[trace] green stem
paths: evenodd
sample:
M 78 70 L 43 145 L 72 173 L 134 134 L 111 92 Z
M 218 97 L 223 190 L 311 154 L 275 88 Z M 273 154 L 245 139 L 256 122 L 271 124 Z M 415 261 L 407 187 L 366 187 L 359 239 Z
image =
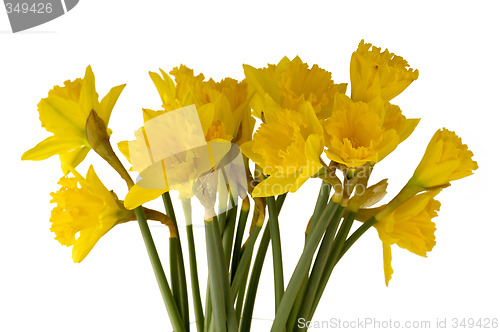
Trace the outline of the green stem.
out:
M 313 229 L 317 221 L 321 215 L 324 209 L 328 202 L 328 198 L 329 198 L 332 186 L 328 183 L 324 181 L 321 184 L 321 185 L 314 211 L 309 224 L 309 229 Z
M 356 231 L 352 233 L 346 241 L 338 258 L 338 261 L 356 241 L 369 229 L 377 222 L 377 218 L 376 220 L 374 216 L 367 221 L 362 224 Z
M 256 294 L 263 265 L 270 240 L 270 236 L 269 221 L 264 230 L 262 237 L 254 262 L 246 293 L 242 317 L 240 323 L 240 332 L 246 332 L 250 331 L 254 306 L 256 297 Z M 284 203 L 287 193 L 284 193 L 276 198 L 276 203 L 277 213 L 279 214 Z
M 378 221 L 373 217 L 361 226 L 346 240 L 344 245 L 339 255 L 335 259 L 332 257 L 328 259 L 325 269 L 326 272 L 322 275 L 321 280 L 319 284 L 318 291 L 311 308 L 311 312 L 313 315 L 315 311 L 323 293 L 330 276 L 333 269 L 340 260 L 352 245 L 372 226 Z
M 297 318 L 307 287 L 309 279 L 307 273 L 303 280 L 298 294 L 296 298 L 290 314 L 289 318 L 287 322 L 286 331 L 293 331 L 295 327 L 295 322 Z M 309 265 L 308 269 L 308 271 L 310 267 Z
M 232 248 L 233 246 L 234 233 L 236 225 L 237 205 L 234 205 L 229 211 L 227 215 L 226 222 L 226 226 L 223 233 L 222 239 L 224 254 L 225 262 L 228 269 L 231 259 Z
M 273 259 L 274 281 L 275 301 L 275 311 L 277 312 L 280 303 L 284 293 L 284 285 L 283 270 L 282 253 L 278 220 L 276 208 L 276 203 L 274 197 L 267 197 L 267 202 L 269 214 L 269 220 L 271 240 Z
M 236 271 L 235 276 L 231 284 L 232 298 L 233 304 L 237 294 L 245 278 L 245 271 L 247 271 L 249 266 L 250 266 L 254 247 L 260 231 L 262 227 L 258 225 L 255 225 L 246 244 L 245 249 L 242 254 L 240 262 Z
M 245 271 L 243 281 L 242 281 L 238 291 L 238 296 L 236 302 L 235 311 L 238 321 L 239 322 L 241 318 L 241 314 L 242 312 L 245 295 L 245 291 L 248 279 L 250 267 L 250 263 L 246 268 Z
M 177 259 L 179 279 L 180 297 L 180 307 L 181 315 L 183 319 L 185 324 L 186 330 L 189 330 L 189 306 L 188 301 L 185 268 L 179 231 L 174 209 L 169 192 L 165 192 L 162 196 L 167 215 L 169 216 L 173 223 L 177 234 Z
M 318 195 L 315 207 L 309 223 L 308 228 L 312 229 L 315 225 L 327 203 L 331 190 L 331 185 L 324 181 L 322 181 Z M 287 323 L 287 331 L 293 331 L 295 324 L 296 319 L 302 304 L 302 302 L 306 292 L 309 279 L 307 274 L 302 283 L 291 313 Z M 306 235 L 304 245 L 307 240 L 307 230 Z
M 221 272 L 222 268 L 220 267 L 221 261 L 215 241 L 214 227 L 218 227 L 212 218 L 212 220 L 205 220 L 205 227 L 207 250 L 207 255 L 209 271 L 210 292 L 210 296 L 212 304 L 216 331 L 227 331 L 226 320 L 227 320 L 226 313 L 226 309 L 223 285 Z
M 194 310 L 198 332 L 204 332 L 204 318 L 202 305 L 201 300 L 199 284 L 198 272 L 195 246 L 192 222 L 191 209 L 191 203 L 190 199 L 183 199 L 182 203 L 185 216 L 187 237 L 188 241 L 189 258 L 191 279 L 191 284 L 194 308 Z
M 290 280 L 279 307 L 273 324 L 270 332 L 281 332 L 285 329 L 287 321 L 303 280 L 307 273 L 317 247 L 327 227 L 331 217 L 339 205 L 336 201 L 331 200 L 326 207 L 316 225 L 309 233 L 307 242 Z
M 169 242 L 169 249 L 170 269 L 170 273 L 172 289 L 172 292 L 178 308 L 180 310 L 182 306 L 181 299 L 181 289 L 179 277 L 178 258 L 178 239 L 174 237 L 170 237 Z M 182 312 L 181 315 L 182 317 Z
M 249 213 L 249 204 L 244 201 L 242 204 L 239 217 L 237 230 L 234 242 L 233 253 L 231 265 L 231 281 L 233 280 L 239 263 L 240 262 L 241 246 L 242 241 Z M 248 197 L 244 199 L 248 201 Z
M 288 193 L 284 193 L 284 194 L 279 195 L 276 200 L 276 205 L 278 213 L 280 212 L 286 198 L 287 194 Z
M 329 255 L 332 250 L 336 233 L 345 210 L 345 207 L 339 206 L 331 220 L 324 236 L 313 266 L 305 294 L 306 294 L 302 301 L 301 309 L 297 317 L 309 317 L 310 310 L 318 287 L 326 265 Z
M 210 286 L 210 280 L 208 280 L 207 284 L 206 293 L 205 308 L 206 308 L 204 324 L 204 331 L 207 332 L 209 331 L 211 325 L 213 325 L 213 319 L 212 321 L 213 315 L 212 304 Z
M 317 290 L 314 296 L 314 300 L 310 309 L 310 316 L 312 317 L 322 296 L 332 272 L 335 266 L 341 257 L 341 253 L 346 241 L 347 236 L 351 228 L 356 215 L 357 211 L 348 210 L 341 227 L 336 237 L 331 251 L 329 255 L 322 275 L 318 285 Z
M 227 211 L 227 209 L 229 194 L 225 195 L 221 194 L 219 194 L 218 213 L 218 223 L 220 227 L 220 232 L 223 233 L 226 225 Z
M 253 312 L 257 290 L 262 269 L 266 254 L 270 241 L 270 235 L 269 222 L 265 228 L 263 234 L 255 259 L 247 289 L 246 294 L 242 317 L 240 323 L 240 332 L 249 332 L 251 325 Z
M 213 232 L 216 250 L 219 256 L 219 262 L 218 266 L 219 270 L 219 276 L 222 281 L 225 307 L 226 308 L 227 326 L 229 332 L 233 331 L 237 331 L 238 326 L 236 317 L 234 309 L 234 305 L 229 279 L 229 274 L 227 265 L 225 263 L 223 250 L 222 245 L 222 241 L 220 231 L 217 220 L 214 216 L 213 221 L 215 225 L 213 228 Z
M 146 247 L 155 275 L 165 305 L 170 318 L 170 320 L 175 331 L 180 332 L 185 331 L 182 319 L 177 308 L 175 301 L 172 294 L 159 257 L 149 228 L 146 219 L 142 205 L 134 209 L 138 222 Z

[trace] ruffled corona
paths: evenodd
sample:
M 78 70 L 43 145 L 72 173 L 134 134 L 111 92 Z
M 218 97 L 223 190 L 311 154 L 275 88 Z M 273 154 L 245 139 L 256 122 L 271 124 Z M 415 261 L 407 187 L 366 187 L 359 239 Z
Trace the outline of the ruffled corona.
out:
M 396 209 L 383 217 L 374 225 L 383 244 L 385 282 L 387 286 L 392 276 L 391 257 L 391 245 L 396 244 L 400 247 L 420 256 L 427 257 L 427 252 L 431 251 L 436 243 L 434 233 L 436 228 L 432 218 L 436 217 L 440 207 L 440 203 L 433 198 L 439 193 L 439 189 L 414 196 L 405 202 Z
M 351 84 L 351 96 L 353 100 L 368 102 L 379 96 L 385 101 L 389 101 L 398 95 L 408 87 L 412 82 L 418 78 L 418 70 L 413 71 L 409 66 L 408 62 L 401 57 L 389 52 L 387 49 L 383 52 L 377 47 L 367 44 L 362 40 L 359 44 L 358 48 L 353 54 L 351 58 L 350 72 Z
M 25 160 L 42 160 L 59 154 L 64 175 L 69 173 L 70 169 L 76 167 L 85 157 L 91 148 L 86 136 L 86 122 L 93 109 L 107 126 L 113 108 L 125 85 L 115 86 L 99 103 L 95 85 L 95 78 L 90 66 L 88 66 L 84 78 L 73 81 L 66 81 L 63 87 L 56 86 L 49 92 L 48 97 L 41 100 L 38 105 L 38 110 L 42 127 L 54 134 L 24 153 L 20 159 Z
M 252 89 L 256 94 L 251 103 L 255 116 L 262 118 L 262 113 L 265 109 L 264 101 L 265 95 L 270 96 L 275 103 L 283 108 L 295 110 L 305 102 L 309 102 L 320 119 L 326 117 L 330 112 L 333 105 L 334 98 L 337 93 L 345 94 L 347 86 L 347 84 L 334 84 L 331 73 L 314 64 L 310 69 L 307 63 L 303 63 L 301 59 L 297 56 L 291 62 L 286 56 L 276 65 L 268 65 L 268 67 L 257 69 L 248 65 L 244 65 L 245 74 L 248 82 Z
M 59 182 L 61 188 L 56 192 L 51 194 L 52 198 L 51 203 L 57 204 L 52 211 L 50 220 L 52 224 L 51 231 L 56 234 L 56 238 L 62 245 L 73 246 L 72 258 L 75 263 L 81 262 L 88 254 L 102 236 L 118 223 L 134 219 L 134 213 L 124 208 L 123 204 L 112 191 L 108 191 L 97 176 L 91 165 L 85 179 L 73 170 L 75 177 L 62 177 Z
M 216 82 L 211 79 L 206 81 L 203 73 L 195 76 L 192 69 L 182 65 L 169 73 L 174 76 L 175 82 L 170 76 L 160 69 L 161 75 L 151 72 L 150 75 L 162 100 L 164 110 L 156 111 L 143 109 L 143 117 L 145 123 L 161 115 L 192 105 L 196 106 L 197 116 L 184 119 L 194 125 L 199 122 L 203 131 L 204 139 L 211 148 L 210 152 L 212 160 L 215 164 L 225 157 L 220 153 L 226 153 L 230 150 L 231 142 L 239 145 L 251 139 L 255 121 L 251 116 L 246 83 L 229 78 Z M 204 172 L 208 171 L 212 167 L 199 154 L 203 149 L 189 150 L 200 144 L 191 144 L 186 150 L 184 154 L 175 154 L 179 158 L 174 165 L 166 165 L 169 170 L 170 181 L 165 181 L 163 188 L 146 188 L 136 184 L 131 189 L 125 199 L 125 206 L 131 209 L 154 199 L 172 189 L 179 190 L 182 197 L 191 197 L 193 193 L 193 182 Z M 178 130 L 170 130 L 161 138 L 171 142 L 178 141 L 192 141 L 197 137 L 197 133 L 178 132 Z M 125 141 L 119 143 L 118 147 L 130 162 L 134 164 L 130 157 L 129 143 L 135 143 Z M 145 156 L 144 161 L 149 160 L 149 156 Z M 145 131 L 143 126 L 139 131 Z M 179 147 L 184 143 L 180 142 Z M 146 140 L 146 144 L 151 143 Z
M 354 102 L 343 96 L 342 102 L 336 103 L 330 118 L 323 123 L 328 157 L 332 160 L 351 168 L 359 167 L 367 163 L 374 164 L 379 162 L 395 149 L 397 145 L 407 138 L 413 131 L 419 121 L 418 119 L 406 119 L 397 106 L 376 99 L 369 103 L 361 102 Z
M 436 187 L 447 186 L 451 181 L 463 178 L 472 174 L 478 167 L 477 163 L 472 159 L 473 154 L 455 133 L 444 128 L 436 132 L 429 143 L 422 159 L 409 183 L 416 186 L 426 189 Z
M 250 117 L 249 101 L 246 83 L 229 78 L 216 82 L 211 79 L 206 82 L 203 74 L 194 76 L 193 70 L 182 65 L 169 73 L 174 76 L 175 82 L 164 71 L 160 70 L 162 76 L 151 71 L 150 75 L 161 97 L 164 110 L 156 111 L 145 109 L 143 113 L 145 122 L 154 117 L 176 109 L 192 105 L 196 106 L 207 141 L 215 139 L 222 139 L 240 144 L 251 139 L 251 135 L 256 121 Z
M 242 145 L 241 148 L 243 153 L 261 167 L 265 175 L 269 175 L 269 177 L 257 185 L 251 194 L 256 197 L 274 196 L 288 192 L 294 192 L 309 178 L 315 175 L 322 167 L 320 156 L 323 150 L 323 132 L 320 124 L 310 103 L 306 102 L 296 111 L 286 109 L 276 108 L 271 112 L 269 118 L 262 124 L 254 135 L 253 140 Z

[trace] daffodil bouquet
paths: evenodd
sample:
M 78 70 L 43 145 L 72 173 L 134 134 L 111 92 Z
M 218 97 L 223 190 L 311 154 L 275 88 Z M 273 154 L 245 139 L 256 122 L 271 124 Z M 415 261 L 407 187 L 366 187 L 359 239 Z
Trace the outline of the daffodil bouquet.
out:
M 369 185 L 370 175 L 376 166 L 414 131 L 420 119 L 407 119 L 391 100 L 405 90 L 419 75 L 403 58 L 361 41 L 350 62 L 351 94 L 346 96 L 347 84 L 335 84 L 330 73 L 317 65 L 309 66 L 298 57 L 291 60 L 285 56 L 278 64 L 259 69 L 244 64 L 245 79 L 240 82 L 229 77 L 217 83 L 182 65 L 169 72 L 149 73 L 162 101 L 161 110 L 143 109 L 144 124 L 134 134 L 134 140 L 120 142 L 117 147 L 124 158 L 119 158 L 110 142 L 111 131 L 108 127 L 111 112 L 125 85 L 114 87 L 103 99 L 98 98 L 93 71 L 88 67 L 84 77 L 54 87 L 37 106 L 42 126 L 54 134 L 23 154 L 22 160 L 41 160 L 59 154 L 63 174 L 58 192 L 52 193 L 51 229 L 62 246 L 72 246 L 73 262 L 81 262 L 101 238 L 115 226 L 130 221 L 138 222 L 167 311 L 175 331 L 188 331 L 195 320 L 197 331 L 249 331 L 261 272 L 270 245 L 273 263 L 275 316 L 271 332 L 299 331 L 298 318 L 311 321 L 335 265 L 366 231 L 374 226 L 382 242 L 385 281 L 387 285 L 392 276 L 391 246 L 395 244 L 423 257 L 435 246 L 435 225 L 432 220 L 441 206 L 435 196 L 452 181 L 471 175 L 477 166 L 472 153 L 455 133 L 443 128 L 435 133 L 412 177 L 389 203 L 373 207 L 386 195 L 387 179 Z M 284 279 L 280 229 L 288 227 L 279 215 L 287 195 L 296 192 L 309 178 L 318 178 L 321 184 L 316 204 L 310 207 L 311 218 L 303 221 L 304 238 L 303 251 L 287 284 Z M 122 199 L 103 185 L 92 165 L 84 177 L 76 170 L 92 149 L 124 179 L 129 193 Z M 168 279 L 158 254 L 146 220 L 157 221 L 166 226 L 170 233 Z M 202 303 L 195 245 L 206 245 L 208 277 L 205 307 Z M 206 243 L 195 243 L 192 229 L 196 220 L 203 220 Z M 177 191 L 182 202 L 184 220 L 177 219 L 170 193 L 171 189 Z M 166 212 L 142 207 L 146 203 L 161 197 Z M 204 216 L 192 215 L 191 199 L 199 200 L 205 211 Z M 189 251 L 186 261 L 182 245 L 185 240 Z M 179 224 L 186 230 L 186 238 L 180 237 Z M 188 283 L 192 289 L 192 298 L 188 298 Z M 190 280 L 185 275 L 188 261 Z M 190 318 L 190 308 L 194 309 L 195 318 Z

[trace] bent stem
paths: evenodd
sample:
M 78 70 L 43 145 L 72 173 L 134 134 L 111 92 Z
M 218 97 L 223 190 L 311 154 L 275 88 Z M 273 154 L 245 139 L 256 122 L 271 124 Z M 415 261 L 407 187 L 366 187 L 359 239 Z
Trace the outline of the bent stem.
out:
M 146 219 L 142 206 L 138 206 L 134 211 L 136 215 L 138 222 L 146 247 L 160 291 L 170 319 L 175 331 L 186 331 L 172 294 L 159 257 L 148 225 Z

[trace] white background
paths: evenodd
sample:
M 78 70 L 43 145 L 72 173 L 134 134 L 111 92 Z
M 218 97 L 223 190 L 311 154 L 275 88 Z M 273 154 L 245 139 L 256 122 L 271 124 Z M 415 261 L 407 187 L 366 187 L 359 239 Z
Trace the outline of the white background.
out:
M 49 193 L 58 189 L 59 161 L 55 157 L 43 162 L 20 162 L 21 154 L 49 135 L 39 124 L 36 105 L 54 85 L 83 76 L 86 65 L 92 64 L 101 98 L 112 86 L 128 83 L 111 117 L 112 142 L 132 138 L 132 131 L 141 125 L 141 107 L 160 109 L 161 103 L 147 72 L 161 67 L 167 71 L 182 63 L 217 80 L 227 76 L 243 79 L 242 62 L 258 67 L 277 62 L 285 55 L 291 58 L 299 54 L 304 61 L 332 71 L 335 82 L 349 82 L 349 58 L 362 39 L 402 56 L 420 71 L 420 78 L 395 100 L 406 116 L 423 118 L 414 134 L 375 168 L 374 180 L 390 177 L 389 198 L 393 196 L 411 175 L 434 131 L 444 126 L 457 132 L 474 153 L 480 167 L 475 175 L 455 183 L 437 197 L 443 204 L 437 222 L 437 245 L 426 259 L 393 246 L 393 278 L 388 288 L 384 285 L 381 244 L 375 231 L 368 232 L 337 267 L 315 316 L 315 320 L 368 318 L 403 321 L 447 319 L 448 329 L 453 318 L 500 318 L 498 184 L 499 164 L 499 85 L 498 7 L 495 2 L 378 2 L 257 2 L 236 3 L 176 1 L 112 1 L 82 0 L 72 11 L 56 20 L 22 33 L 11 34 L 6 12 L 0 6 L 0 79 L 2 206 L 0 237 L 0 331 L 166 331 L 169 323 L 137 224 L 131 223 L 117 227 L 104 237 L 80 265 L 71 261 L 71 249 L 61 246 L 49 230 L 51 206 Z M 320 182 L 311 180 L 296 194 L 289 196 L 280 219 L 285 263 L 285 277 L 289 279 L 302 248 L 303 231 L 313 207 Z M 272 258 L 268 251 L 254 317 L 273 318 Z M 126 193 L 124 184 L 92 152 L 79 169 L 83 174 L 91 162 L 108 188 L 113 189 L 123 198 Z M 163 261 L 168 262 L 168 231 L 161 227 L 151 227 Z M 206 277 L 202 229 L 197 229 L 201 281 Z M 156 202 L 149 206 L 161 208 Z

